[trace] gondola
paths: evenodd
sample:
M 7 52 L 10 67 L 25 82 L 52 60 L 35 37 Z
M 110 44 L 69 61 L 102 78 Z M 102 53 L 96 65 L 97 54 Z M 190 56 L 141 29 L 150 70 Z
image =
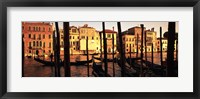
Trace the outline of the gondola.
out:
M 92 74 L 96 77 L 112 77 L 108 74 L 105 76 L 105 72 L 102 67 L 102 62 L 95 62 L 93 59 L 93 66 L 92 64 L 93 71 Z
M 45 65 L 46 66 L 54 66 L 55 63 L 50 61 L 41 60 L 40 58 L 34 58 L 34 60 Z M 77 61 L 75 62 L 70 62 L 70 65 L 81 66 L 79 65 L 84 66 L 86 65 L 83 65 L 87 63 L 87 61 Z M 63 66 L 64 64 L 64 63 L 62 60 L 60 63 L 60 66 Z M 88 61 L 90 62 L 89 63 L 93 62 L 92 61 L 92 59 Z
M 139 76 L 138 72 L 135 70 L 137 69 L 135 69 L 128 64 L 128 61 L 127 63 L 125 59 L 124 69 L 125 73 L 126 76 L 130 77 Z M 118 65 L 122 68 L 120 63 L 120 59 L 118 57 L 117 61 Z
M 99 57 L 94 57 L 94 59 L 101 60 L 104 62 L 105 60 L 104 58 L 103 60 Z M 107 62 L 113 62 L 113 59 L 107 59 Z M 114 58 L 114 62 L 116 62 L 116 58 Z

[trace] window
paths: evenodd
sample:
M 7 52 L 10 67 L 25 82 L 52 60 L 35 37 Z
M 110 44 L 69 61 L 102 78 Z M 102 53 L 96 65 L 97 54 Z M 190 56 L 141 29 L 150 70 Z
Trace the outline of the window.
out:
M 97 49 L 98 51 L 98 46 Z
M 73 47 L 75 44 L 75 42 L 73 42 Z
M 129 41 L 131 41 L 131 38 L 129 38 Z
M 35 31 L 35 27 L 33 27 L 33 31 Z
M 128 51 L 128 49 L 125 50 Z
M 96 40 L 98 40 L 98 37 L 96 37 Z
M 31 42 L 29 42 L 29 47 L 31 47 Z
M 64 42 L 62 40 L 61 45 L 62 46 L 64 46 Z
M 49 28 L 49 33 L 51 29 L 52 28 Z
M 71 39 L 71 36 L 68 37 Z
M 39 40 L 41 40 L 41 34 L 39 34 Z
M 45 34 L 43 34 L 43 39 L 45 39 Z
M 39 30 L 40 32 L 40 28 L 39 26 Z
M 126 38 L 126 41 L 128 41 L 128 38 Z
M 36 31 L 38 31 L 38 27 L 36 27 Z
M 51 35 L 49 35 L 49 39 L 51 39 Z
M 72 29 L 72 33 L 73 31 L 75 34 L 76 30 L 77 29 Z
M 94 37 L 92 35 L 92 40 L 94 40 Z
M 33 45 L 35 48 L 35 41 L 33 41 Z
M 111 34 L 108 34 L 107 37 L 110 38 L 111 38 Z
M 29 27 L 29 32 L 31 29 L 31 27 Z
M 127 46 L 128 48 L 128 43 Z
M 51 53 L 51 50 L 49 50 L 49 53 Z
M 81 39 L 85 39 L 85 36 L 81 36 Z
M 132 41 L 134 41 L 134 38 L 132 38 Z
M 79 36 L 77 36 L 77 39 L 79 39 Z
M 29 38 L 31 38 L 31 34 L 29 34 Z
M 71 37 L 74 39 L 74 36 Z
M 31 50 L 29 50 L 29 53 L 31 53 Z
M 40 40 L 40 47 L 42 47 L 42 42 Z
M 24 26 L 22 26 L 22 30 L 24 30 Z
M 37 48 L 39 46 L 39 42 L 37 40 L 36 44 Z
M 45 28 L 43 26 L 43 31 L 45 31 Z
M 45 47 L 45 42 L 43 42 L 43 47 Z
M 74 49 L 75 51 L 75 48 Z
M 36 36 L 35 33 L 33 38 L 35 41 Z
M 51 42 L 49 42 L 49 48 L 51 48 Z

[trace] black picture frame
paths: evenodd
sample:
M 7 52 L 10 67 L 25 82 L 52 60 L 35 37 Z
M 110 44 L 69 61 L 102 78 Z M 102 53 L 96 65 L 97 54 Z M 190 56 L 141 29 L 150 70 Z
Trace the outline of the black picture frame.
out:
M 1 0 L 0 3 L 0 13 L 1 11 L 0 18 L 0 97 L 4 99 L 14 99 L 25 99 L 29 98 L 33 99 L 37 98 L 54 99 L 63 99 L 61 98 L 76 99 L 84 98 L 93 99 L 93 98 L 102 99 L 100 98 L 107 99 L 111 98 L 120 99 L 174 99 L 196 99 L 200 98 L 199 89 L 199 79 L 200 71 L 198 66 L 200 65 L 198 60 L 199 58 L 199 41 L 200 35 L 198 34 L 200 31 L 199 22 L 200 24 L 200 0 Z M 193 7 L 193 46 L 194 46 L 193 51 L 193 74 L 193 81 L 193 92 L 141 92 L 143 93 L 137 92 L 121 93 L 107 92 L 109 93 L 103 92 L 98 93 L 94 92 L 82 92 L 76 93 L 72 92 L 62 93 L 56 93 L 54 92 L 50 93 L 44 92 L 46 93 L 35 92 L 37 93 L 29 92 L 24 93 L 18 92 L 7 92 L 7 61 L 8 63 L 7 54 L 7 7 L 90 7 L 88 6 L 93 7 Z

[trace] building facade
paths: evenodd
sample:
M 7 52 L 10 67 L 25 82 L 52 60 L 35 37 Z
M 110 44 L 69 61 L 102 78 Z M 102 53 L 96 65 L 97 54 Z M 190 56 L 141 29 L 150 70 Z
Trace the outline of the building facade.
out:
M 122 38 L 123 42 L 122 40 L 123 44 L 123 48 L 124 46 L 125 53 L 128 53 L 132 52 L 130 53 L 136 52 L 135 38 L 135 35 L 131 34 L 123 34 Z
M 107 42 L 107 53 L 110 54 L 114 51 L 115 53 L 117 50 L 117 32 L 109 29 L 105 29 L 105 35 Z M 104 52 L 104 48 L 103 37 L 103 31 L 100 31 L 101 39 L 101 43 L 103 44 L 99 44 L 103 46 L 101 46 L 102 50 L 102 54 Z M 113 35 L 114 37 L 114 49 L 111 47 L 113 46 L 112 39 Z
M 88 37 L 88 50 L 90 54 L 99 53 L 100 51 L 100 45 L 99 34 L 96 30 L 95 28 L 91 27 L 90 27 L 86 24 L 83 26 L 78 28 L 79 32 L 80 42 L 80 52 L 81 54 L 85 54 L 87 53 L 86 50 L 86 41 Z
M 150 29 L 152 30 L 147 30 L 145 31 L 146 35 L 146 46 L 147 52 L 152 52 L 152 43 L 154 45 L 153 48 L 153 52 L 156 52 L 157 50 L 156 44 L 157 42 L 157 34 L 154 30 L 154 28 Z
M 52 35 L 53 33 L 52 24 L 48 23 L 40 22 L 22 22 L 22 31 L 24 43 L 24 50 L 25 56 L 46 56 L 50 55 L 53 51 L 53 46 L 52 42 L 53 38 Z
M 168 42 L 167 38 L 162 38 L 162 51 L 167 51 L 167 46 Z M 158 53 L 159 52 L 161 51 L 160 46 L 160 38 L 157 38 L 157 44 L 156 45 Z M 176 44 L 177 40 L 175 40 L 174 43 L 174 50 L 175 52 L 177 50 L 177 46 L 176 48 L 177 44 L 177 42 Z

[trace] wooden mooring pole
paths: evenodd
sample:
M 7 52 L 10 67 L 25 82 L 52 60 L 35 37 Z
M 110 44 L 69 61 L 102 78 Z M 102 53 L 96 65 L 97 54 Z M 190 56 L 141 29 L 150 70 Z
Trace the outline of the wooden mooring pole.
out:
M 99 32 L 100 38 L 100 57 L 102 60 L 102 34 L 103 33 Z
M 105 75 L 106 77 L 108 73 L 108 69 L 107 56 L 107 41 L 105 31 L 105 22 L 102 22 L 103 30 L 103 36 L 104 50 L 104 63 L 105 71 Z
M 160 58 L 161 68 L 163 72 L 162 74 L 163 74 L 162 76 L 164 76 L 164 69 L 163 62 L 163 57 L 162 44 L 162 27 L 160 27 Z
M 60 34 L 58 24 L 58 22 L 55 22 L 56 31 L 57 35 L 57 41 L 56 48 L 57 50 L 56 51 L 57 55 L 56 53 L 57 62 L 56 63 L 58 68 L 58 72 L 56 73 L 58 73 L 58 77 L 62 76 L 60 74 Z
M 168 25 L 168 37 L 167 52 L 167 75 L 168 77 L 172 77 L 175 76 L 174 71 L 174 48 L 175 34 L 175 22 L 169 22 Z
M 132 64 L 131 57 L 132 59 L 131 54 L 131 49 L 132 51 L 131 46 L 131 45 L 130 43 L 129 50 L 130 50 L 129 53 L 130 61 L 129 59 L 130 63 L 130 66 L 132 66 Z
M 177 37 L 176 44 L 176 60 L 178 63 L 178 39 Z
M 24 77 L 24 57 L 25 59 L 24 52 L 24 36 L 22 36 L 22 77 Z
M 142 24 L 140 25 L 142 30 L 141 33 L 141 61 L 140 72 L 140 76 L 143 76 L 143 39 L 144 29 L 144 25 Z
M 89 57 L 88 44 L 88 37 L 87 35 L 86 42 L 86 46 L 87 58 L 87 76 L 89 77 L 90 76 L 89 73 Z
M 137 36 L 136 41 L 137 45 L 137 49 L 136 54 L 136 58 L 138 58 L 138 43 L 139 45 L 138 40 L 138 33 Z
M 147 67 L 147 47 L 146 42 L 147 44 L 147 38 L 146 40 L 147 36 L 146 31 L 144 32 L 145 34 L 145 38 L 144 36 L 145 40 L 144 38 L 145 42 L 144 41 L 145 44 L 145 64 Z M 153 42 L 152 41 L 152 43 L 153 43 Z
M 64 35 L 64 63 L 65 77 L 70 77 L 71 76 L 70 63 L 70 46 L 69 41 L 70 43 L 69 39 L 70 41 L 69 37 L 69 33 L 70 35 L 69 30 L 70 30 L 69 26 L 69 22 L 65 22 L 63 23 Z
M 56 65 L 57 60 L 56 55 L 57 57 L 56 49 L 57 51 L 56 47 L 57 43 L 56 45 L 57 41 L 56 43 L 55 30 L 53 33 L 53 43 L 54 57 L 54 66 L 55 64 L 54 68 L 55 67 L 54 71 L 55 73 L 55 77 L 59 76 L 58 75 L 57 70 L 58 72 L 57 63 Z
M 114 45 L 115 47 L 114 40 L 114 27 L 113 27 L 112 40 L 112 53 L 113 65 L 113 77 L 115 77 L 115 71 L 114 58 Z
M 123 49 L 124 51 L 123 47 L 124 49 L 123 45 L 122 40 L 121 25 L 120 22 L 117 22 L 118 30 L 119 43 L 120 49 L 120 58 L 121 72 L 121 76 L 124 77 L 125 75 L 125 69 L 124 64 L 125 66 L 124 53 Z
M 154 56 L 153 51 L 153 42 L 151 48 L 152 49 L 151 52 L 151 58 L 152 68 L 154 68 L 154 64 L 153 66 L 154 62 L 154 58 L 153 60 Z

